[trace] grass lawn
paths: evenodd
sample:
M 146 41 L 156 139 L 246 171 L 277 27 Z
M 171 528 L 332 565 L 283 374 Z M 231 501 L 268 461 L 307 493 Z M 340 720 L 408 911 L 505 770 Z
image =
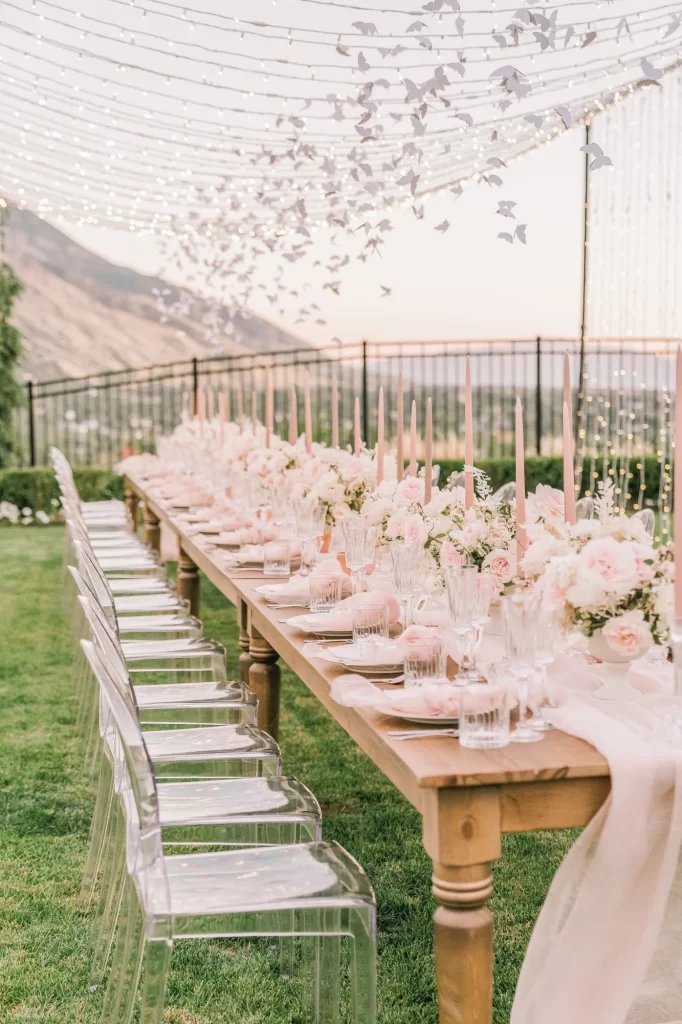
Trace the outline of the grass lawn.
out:
M 86 853 L 92 800 L 84 778 L 75 734 L 68 625 L 62 613 L 61 528 L 0 529 L 0 977 L 0 1022 L 61 1024 L 96 1024 L 102 996 L 86 992 L 90 946 L 88 917 L 79 900 L 80 871 Z M 430 863 L 421 848 L 419 816 L 334 722 L 295 676 L 283 669 L 282 743 L 286 772 L 299 776 L 316 794 L 323 807 L 325 836 L 343 843 L 366 869 L 376 890 L 379 916 L 379 991 L 381 1024 L 433 1024 L 437 1021 L 431 929 Z M 263 943 L 220 941 L 178 943 L 174 955 L 164 1024 L 293 1024 L 297 1019 L 288 983 L 278 977 L 275 954 Z M 496 982 L 494 1024 L 506 1024 L 525 947 L 551 878 L 572 839 L 572 833 L 558 832 L 505 837 L 503 858 L 494 868 Z M 238 657 L 234 610 L 207 581 L 202 580 L 205 633 L 225 643 L 235 675 Z

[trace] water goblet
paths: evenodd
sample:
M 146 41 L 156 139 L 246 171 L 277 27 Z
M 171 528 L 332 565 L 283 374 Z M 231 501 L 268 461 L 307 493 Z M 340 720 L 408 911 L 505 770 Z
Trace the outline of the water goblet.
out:
M 537 627 L 540 604 L 539 596 L 531 592 L 501 598 L 501 604 L 508 658 L 512 673 L 516 680 L 519 703 L 519 717 L 517 725 L 510 738 L 511 742 L 528 743 L 542 740 L 542 733 L 527 722 L 528 692 L 536 670 Z
M 541 708 L 549 703 L 547 692 L 547 667 L 554 661 L 558 647 L 561 641 L 561 614 L 559 609 L 548 606 L 540 605 L 538 609 L 537 632 L 535 655 L 536 672 L 529 688 L 529 694 L 532 714 L 527 724 L 538 731 L 548 731 L 554 728 L 541 714 Z
M 447 566 L 444 573 L 453 630 L 455 634 L 459 653 L 460 671 L 454 682 L 458 685 L 466 685 L 468 681 L 466 676 L 471 664 L 472 649 L 476 640 L 476 628 L 474 624 L 474 615 L 476 608 L 477 579 L 479 572 L 476 566 Z
M 358 515 L 352 515 L 343 520 L 342 524 L 344 539 L 346 564 L 351 574 L 351 583 L 352 593 L 356 594 L 365 590 L 365 570 L 373 562 L 376 543 L 376 528 L 369 525 L 365 519 Z
M 419 543 L 410 543 L 403 541 L 393 541 L 391 545 L 391 552 L 394 580 L 401 606 L 403 610 L 403 624 L 405 629 L 413 623 L 414 615 L 414 600 L 424 589 L 427 576 L 427 561 L 424 549 Z

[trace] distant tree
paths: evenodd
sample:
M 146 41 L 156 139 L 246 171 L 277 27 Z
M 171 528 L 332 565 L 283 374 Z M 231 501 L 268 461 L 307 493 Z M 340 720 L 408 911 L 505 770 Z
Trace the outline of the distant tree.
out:
M 7 205 L 0 196 L 0 468 L 7 466 L 12 462 L 17 451 L 13 423 L 14 410 L 23 404 L 23 390 L 15 375 L 15 369 L 22 352 L 19 332 L 10 322 L 13 305 L 22 290 L 22 285 L 11 266 L 4 260 L 4 226 L 7 213 Z

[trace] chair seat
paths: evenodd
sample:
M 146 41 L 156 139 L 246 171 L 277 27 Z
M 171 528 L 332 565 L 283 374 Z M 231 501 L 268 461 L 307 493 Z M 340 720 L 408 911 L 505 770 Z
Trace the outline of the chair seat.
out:
M 193 657 L 218 655 L 225 657 L 225 648 L 213 640 L 201 638 L 189 638 L 191 639 L 127 640 L 121 642 L 121 647 L 126 660 L 154 659 L 173 658 L 188 655 Z
M 188 765 L 208 759 L 259 758 L 264 755 L 279 759 L 280 751 L 276 742 L 266 733 L 250 725 L 229 725 L 150 731 L 145 731 L 144 738 L 149 755 L 154 763 L 163 762 Z
M 253 849 L 165 857 L 164 861 L 167 875 L 174 934 L 179 936 L 205 933 L 216 925 L 216 915 L 255 913 L 298 908 L 307 909 L 342 907 L 373 907 L 374 895 L 369 880 L 355 860 L 336 843 L 318 842 L 286 846 L 270 846 Z
M 181 614 L 151 614 L 153 615 L 125 616 L 119 622 L 119 632 L 122 640 L 135 640 L 134 633 L 139 640 L 149 639 L 182 638 L 201 638 L 203 626 L 200 620 L 194 616 Z M 150 638 L 142 634 L 153 634 Z
M 294 777 L 220 779 L 216 781 L 164 783 L 158 784 L 159 813 L 162 828 L 217 823 L 224 821 L 248 823 L 265 817 L 270 822 L 321 820 L 320 807 L 312 792 Z
M 254 706 L 258 705 L 255 692 L 239 681 L 231 681 L 225 682 L 216 680 L 187 683 L 144 685 L 135 686 L 134 690 L 137 704 L 140 711 L 166 707 L 170 704 L 179 707 L 192 707 L 198 704 L 237 702 Z
M 124 615 L 138 615 L 184 611 L 189 607 L 189 602 L 169 592 L 161 592 L 152 594 L 119 595 L 114 597 L 114 609 L 117 616 Z
M 115 596 L 122 596 L 167 594 L 172 596 L 173 590 L 170 582 L 156 577 L 120 577 L 109 580 L 110 589 Z

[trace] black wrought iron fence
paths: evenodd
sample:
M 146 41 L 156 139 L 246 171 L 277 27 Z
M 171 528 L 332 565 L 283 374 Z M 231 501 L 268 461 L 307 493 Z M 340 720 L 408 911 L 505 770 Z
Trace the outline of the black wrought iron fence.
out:
M 58 445 L 74 463 L 109 466 L 128 453 L 154 448 L 155 438 L 172 430 L 180 420 L 183 403 L 196 406 L 199 390 L 212 391 L 216 410 L 218 393 L 228 393 L 233 418 L 241 395 L 247 418 L 254 402 L 258 417 L 263 420 L 266 371 L 270 372 L 274 390 L 275 430 L 286 437 L 292 384 L 301 396 L 306 375 L 310 378 L 314 434 L 318 440 L 331 440 L 331 382 L 336 378 L 340 397 L 340 443 L 351 442 L 355 396 L 360 397 L 363 435 L 371 445 L 376 439 L 377 388 L 385 386 L 389 438 L 408 428 L 411 400 L 416 401 L 421 434 L 427 397 L 433 400 L 434 454 L 437 458 L 457 458 L 463 455 L 465 359 L 471 357 L 476 458 L 491 458 L 513 455 L 514 402 L 519 394 L 524 402 L 527 452 L 551 456 L 561 451 L 563 358 L 569 353 L 573 386 L 572 404 L 583 447 L 630 445 L 633 454 L 660 454 L 665 446 L 669 408 L 668 387 L 674 383 L 673 357 L 676 341 L 589 341 L 585 349 L 584 390 L 579 388 L 579 347 L 576 341 L 537 339 L 532 341 L 364 343 L 339 347 L 216 357 L 28 384 L 26 406 L 16 414 L 16 433 L 24 465 L 47 465 L 49 445 Z M 398 374 L 403 373 L 405 423 L 397 424 L 395 401 Z

